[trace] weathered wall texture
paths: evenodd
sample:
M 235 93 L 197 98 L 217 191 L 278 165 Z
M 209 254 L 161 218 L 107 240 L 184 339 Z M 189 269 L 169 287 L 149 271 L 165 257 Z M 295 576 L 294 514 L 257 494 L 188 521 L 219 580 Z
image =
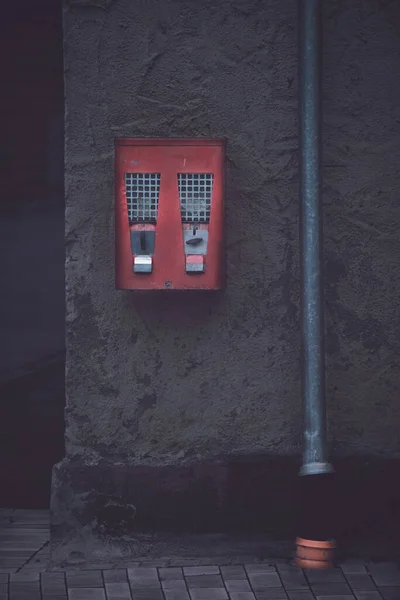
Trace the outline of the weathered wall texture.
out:
M 297 2 L 242 0 L 173 0 L 137 2 L 114 0 L 105 10 L 91 1 L 72 3 L 65 8 L 67 316 L 67 456 L 90 466 L 104 460 L 120 464 L 173 465 L 223 455 L 292 455 L 299 451 L 301 424 L 299 356 L 298 158 L 297 117 Z M 400 94 L 398 79 L 400 4 L 393 2 L 336 0 L 325 4 L 324 89 L 324 190 L 326 253 L 327 386 L 330 437 L 335 455 L 376 454 L 400 456 L 399 350 L 400 238 L 399 170 Z M 228 138 L 227 239 L 228 285 L 220 296 L 165 294 L 146 296 L 114 290 L 113 139 L 119 136 L 203 136 Z
M 222 453 L 291 453 L 296 451 L 300 427 L 298 268 L 297 49 L 296 2 L 226 0 L 222 2 L 134 2 L 116 0 L 107 11 L 86 6 L 65 9 L 67 265 L 68 321 L 68 351 L 67 452 L 95 460 L 100 456 L 162 464 Z M 400 383 L 397 297 L 400 293 L 399 172 L 400 90 L 395 74 L 398 65 L 400 5 L 373 1 L 329 3 L 325 17 L 324 132 L 325 136 L 324 191 L 326 245 L 328 390 L 330 434 L 337 453 L 400 453 L 398 388 Z M 222 297 L 162 295 L 143 298 L 114 290 L 113 256 L 113 140 L 115 136 L 228 136 L 227 246 L 228 286 Z
M 220 453 L 291 452 L 296 444 L 300 418 L 298 359 L 297 181 L 296 94 L 296 4 L 236 2 L 156 2 L 145 4 L 117 1 L 106 12 L 93 8 L 74 8 L 65 14 L 65 51 L 67 104 L 66 141 L 68 352 L 67 452 L 96 460 L 100 455 L 161 465 Z M 113 218 L 113 138 L 119 136 L 227 136 L 229 140 L 227 210 L 228 289 L 218 299 L 206 295 L 141 297 L 114 291 Z

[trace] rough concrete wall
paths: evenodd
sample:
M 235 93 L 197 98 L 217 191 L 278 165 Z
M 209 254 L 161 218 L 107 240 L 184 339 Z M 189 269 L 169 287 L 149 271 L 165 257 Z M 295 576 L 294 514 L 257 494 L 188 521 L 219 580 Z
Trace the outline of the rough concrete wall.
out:
M 328 396 L 332 442 L 335 450 L 341 453 L 385 453 L 400 456 L 398 385 L 400 381 L 400 349 L 398 300 L 400 289 L 400 239 L 398 233 L 400 218 L 399 192 L 400 186 L 400 85 L 392 76 L 400 55 L 400 4 L 396 2 L 342 2 L 329 3 L 325 27 L 325 111 L 324 140 L 325 146 L 324 195 L 326 242 L 326 303 Z
M 299 316 L 297 78 L 297 2 L 245 0 L 136 2 L 116 0 L 103 10 L 102 3 L 74 2 L 65 6 L 67 322 L 67 454 L 92 462 L 101 457 L 146 464 L 168 464 L 222 454 L 262 452 L 287 455 L 298 451 L 301 427 L 299 356 Z M 324 192 L 327 276 L 327 355 L 330 434 L 337 454 L 372 453 L 400 454 L 398 388 L 400 383 L 397 299 L 400 291 L 398 220 L 400 93 L 396 72 L 398 67 L 400 6 L 394 2 L 336 0 L 325 7 L 325 125 Z M 228 136 L 227 243 L 228 282 L 226 292 L 217 296 L 190 294 L 137 295 L 114 290 L 113 139 L 118 136 Z

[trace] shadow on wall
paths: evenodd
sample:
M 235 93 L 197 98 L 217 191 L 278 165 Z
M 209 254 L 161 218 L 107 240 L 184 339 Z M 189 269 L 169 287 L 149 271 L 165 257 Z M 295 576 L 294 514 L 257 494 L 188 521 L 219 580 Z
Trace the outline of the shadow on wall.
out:
M 0 428 L 1 451 L 0 456 L 0 506 L 18 508 L 48 508 L 50 500 L 51 471 L 54 463 L 60 460 L 64 454 L 64 398 L 65 394 L 64 373 L 65 366 L 63 358 L 25 376 L 0 384 L 0 396 L 2 402 Z
M 195 319 L 198 325 L 203 322 L 209 322 L 211 316 L 224 308 L 227 299 L 224 291 L 166 291 L 161 290 L 156 292 L 141 292 L 137 291 L 133 294 L 124 294 L 124 301 L 128 307 L 134 307 L 140 316 L 143 322 L 151 323 L 156 316 L 157 321 L 167 319 L 171 325 L 176 324 L 182 327 L 185 323 L 185 321 L 190 322 Z
M 0 325 L 3 349 L 0 366 L 0 504 L 4 507 L 48 507 L 52 466 L 64 453 L 63 435 L 64 431 L 64 254 L 63 118 L 64 106 L 62 19 L 62 0 L 16 0 L 9 4 L 0 21 L 0 36 L 4 46 L 4 79 L 8 83 L 3 87 L 1 96 L 2 136 L 1 159 L 2 218 L 0 226 L 0 278 L 4 286 L 0 303 Z
M 28 365 L 45 360 L 53 363 L 53 356 L 58 355 L 62 360 L 65 345 L 64 322 L 64 251 L 63 238 L 64 224 L 62 204 L 57 197 L 58 208 L 48 210 L 28 208 L 17 218 L 7 218 L 2 220 L 0 231 L 4 251 L 0 259 L 0 279 L 7 282 L 5 294 L 2 299 L 0 315 L 0 327 L 2 334 L 2 343 L 7 350 L 2 356 L 0 367 L 0 381 L 5 381 L 32 370 Z
M 4 381 L 26 372 L 25 365 L 64 351 L 64 229 L 63 116 L 64 110 L 62 28 L 62 0 L 15 0 L 8 8 L 0 23 L 0 36 L 8 54 L 4 63 L 4 78 L 7 82 L 1 97 L 2 135 L 1 162 L 1 187 L 4 200 L 1 207 L 3 215 L 0 225 L 0 278 L 5 284 L 0 307 L 0 325 L 4 347 L 0 367 L 0 380 Z

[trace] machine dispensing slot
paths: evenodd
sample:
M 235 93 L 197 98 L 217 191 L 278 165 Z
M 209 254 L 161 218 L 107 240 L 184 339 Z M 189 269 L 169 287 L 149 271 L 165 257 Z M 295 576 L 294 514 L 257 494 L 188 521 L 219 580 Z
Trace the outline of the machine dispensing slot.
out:
M 202 243 L 203 242 L 203 238 L 201 237 L 193 237 L 195 238 L 191 238 L 187 240 L 186 239 L 186 244 L 194 246 L 196 246 Z
M 137 273 L 143 273 L 143 274 L 152 272 L 152 257 L 147 255 L 139 255 L 134 257 L 134 272 Z

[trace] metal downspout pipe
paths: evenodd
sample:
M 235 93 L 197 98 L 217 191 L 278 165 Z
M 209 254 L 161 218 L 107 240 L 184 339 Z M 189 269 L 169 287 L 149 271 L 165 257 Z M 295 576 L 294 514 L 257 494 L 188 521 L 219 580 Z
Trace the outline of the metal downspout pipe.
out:
M 299 0 L 299 46 L 299 112 L 300 134 L 300 216 L 301 302 L 302 364 L 302 392 L 304 427 L 303 460 L 300 475 L 318 475 L 330 473 L 334 470 L 327 460 L 326 435 L 325 368 L 323 290 L 323 245 L 321 188 L 322 184 L 321 153 L 321 130 L 322 112 L 321 108 L 322 36 L 321 11 L 322 0 Z
M 301 568 L 316 569 L 332 567 L 335 544 L 332 536 L 334 525 L 334 488 L 332 476 L 333 469 L 327 457 L 325 378 L 324 311 L 322 197 L 322 99 L 321 94 L 322 72 L 322 0 L 299 0 L 299 111 L 300 181 L 300 241 L 301 297 L 302 378 L 303 427 L 303 454 L 300 472 L 298 502 L 300 519 L 298 526 L 296 565 Z

